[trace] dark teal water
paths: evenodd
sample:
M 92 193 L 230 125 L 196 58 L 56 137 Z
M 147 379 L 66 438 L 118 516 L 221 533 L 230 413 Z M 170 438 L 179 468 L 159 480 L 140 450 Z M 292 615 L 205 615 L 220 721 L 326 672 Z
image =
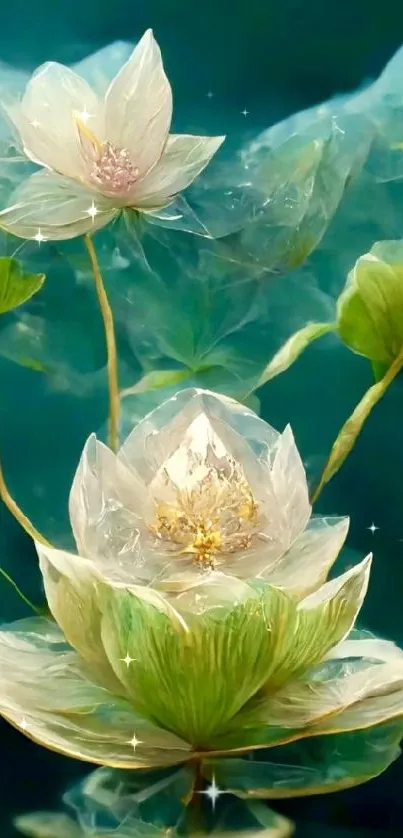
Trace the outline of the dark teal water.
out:
M 73 1 L 58 4 L 38 0 L 33 7 L 16 0 L 1 15 L 0 60 L 26 70 L 49 58 L 71 63 L 115 39 L 137 39 L 146 27 L 152 26 L 161 45 L 175 94 L 177 125 L 210 133 L 218 130 L 247 137 L 288 115 L 340 92 L 348 92 L 379 72 L 403 40 L 403 6 L 391 0 L 372 5 L 362 0 L 333 4 L 287 0 L 277 3 L 260 0 L 208 0 L 196 6 L 188 0 L 103 3 Z M 366 624 L 372 629 L 403 644 L 402 598 L 403 594 L 403 447 L 402 443 L 403 381 L 398 380 L 372 417 L 346 467 L 323 495 L 321 512 L 352 515 L 352 525 L 345 562 L 374 548 L 376 556 L 370 594 L 363 613 Z M 67 494 L 80 449 L 88 433 L 102 424 L 106 409 L 105 391 L 100 388 L 77 398 L 62 387 L 50 392 L 45 379 L 4 359 L 0 361 L 0 429 L 5 469 L 11 485 L 32 517 L 58 532 L 66 518 Z M 317 461 L 328 448 L 338 428 L 371 380 L 367 365 L 329 339 L 309 350 L 294 369 L 265 388 L 262 394 L 262 415 L 279 429 L 290 421 L 309 469 L 317 470 Z M 370 838 L 403 835 L 402 762 L 395 764 L 384 777 L 351 792 L 278 804 L 277 809 L 298 820 L 297 838 Z M 0 803 L 0 835 L 5 838 L 12 835 L 7 822 L 17 811 L 56 807 L 58 796 L 72 779 L 83 774 L 83 767 L 31 744 L 5 724 L 1 724 Z M 76 369 L 86 372 L 103 364 L 103 342 L 94 305 L 84 294 L 72 307 L 70 332 L 57 352 L 68 351 Z M 31 545 L 4 509 L 0 509 L 1 561 L 32 599 L 41 601 L 41 585 Z M 0 618 L 14 619 L 27 613 L 5 582 L 0 579 Z M 269 342 L 275 344 L 284 330 L 281 307 L 272 313 Z M 63 312 L 69 303 L 67 286 L 53 284 L 50 291 Z M 380 529 L 373 536 L 367 528 L 373 520 Z M 85 326 L 91 322 L 91 341 Z

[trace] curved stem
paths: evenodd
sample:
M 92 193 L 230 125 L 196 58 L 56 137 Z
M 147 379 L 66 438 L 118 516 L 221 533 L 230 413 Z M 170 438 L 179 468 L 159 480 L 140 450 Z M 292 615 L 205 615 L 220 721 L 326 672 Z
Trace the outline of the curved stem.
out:
M 97 256 L 91 236 L 88 234 L 84 236 L 85 246 L 90 260 L 99 304 L 104 326 L 107 354 L 108 389 L 109 391 L 109 428 L 108 441 L 112 450 L 116 452 L 118 445 L 118 428 L 120 408 L 120 402 L 118 380 L 118 366 L 115 333 L 113 315 L 108 299 L 102 277 Z
M 12 578 L 4 569 L 0 567 L 0 575 L 4 577 L 8 583 L 12 586 L 17 594 L 27 606 L 31 608 L 37 615 L 42 616 L 43 612 L 40 608 L 34 605 L 25 595 L 14 580 Z
M 0 497 L 10 512 L 29 536 L 35 541 L 37 541 L 47 546 L 51 546 L 50 542 L 37 530 L 29 519 L 20 508 L 9 492 L 4 477 L 2 467 L 0 461 Z
M 403 367 L 403 352 L 401 352 L 387 370 L 383 378 L 368 389 L 350 416 L 344 424 L 334 442 L 319 482 L 311 498 L 311 503 L 314 504 L 318 499 L 324 487 L 339 470 L 354 446 L 357 439 L 373 407 L 379 402 L 394 379 Z

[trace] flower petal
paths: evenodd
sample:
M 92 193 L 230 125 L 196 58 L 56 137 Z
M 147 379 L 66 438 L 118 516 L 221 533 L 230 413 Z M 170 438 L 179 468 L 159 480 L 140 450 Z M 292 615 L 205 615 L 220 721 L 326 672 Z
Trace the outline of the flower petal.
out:
M 160 50 L 150 28 L 138 43 L 131 56 L 111 83 L 105 99 L 105 122 L 108 140 L 120 147 L 128 149 L 134 164 L 139 168 L 141 178 L 157 163 L 165 146 L 172 118 L 172 94 L 169 82 L 164 71 Z
M 170 135 L 160 161 L 148 175 L 136 183 L 131 194 L 131 205 L 136 209 L 151 211 L 167 205 L 174 196 L 188 187 L 205 168 L 224 141 L 224 136 L 210 137 L 187 135 Z
M 210 740 L 266 682 L 295 642 L 295 629 L 297 618 L 295 602 L 277 589 L 268 587 L 263 596 L 251 598 L 236 606 L 216 608 L 181 623 L 177 612 L 172 608 L 161 609 L 128 592 L 104 588 L 103 593 L 103 611 L 102 638 L 110 661 L 120 680 L 124 683 L 134 705 L 139 712 L 178 734 L 197 747 L 209 747 Z M 124 658 L 131 661 L 128 667 Z
M 87 120 L 90 128 L 102 140 L 103 122 L 102 108 L 95 94 L 87 83 L 71 69 L 55 62 L 48 62 L 37 69 L 30 80 L 20 105 L 15 104 L 6 110 L 20 133 L 25 152 L 30 159 L 68 177 L 83 177 L 85 173 L 85 164 L 80 149 L 76 117 Z
M 34 239 L 39 235 L 38 243 L 44 240 L 58 240 L 69 239 L 99 230 L 113 219 L 118 212 L 107 198 L 90 191 L 79 183 L 47 171 L 39 171 L 28 178 L 12 193 L 10 206 L 0 212 L 0 227 L 13 235 L 27 239 Z M 91 216 L 94 206 L 97 211 L 95 216 Z
M 42 811 L 21 815 L 14 819 L 15 830 L 29 838 L 84 838 L 84 834 L 80 827 L 68 816 L 64 813 L 60 812 Z
M 88 679 L 79 657 L 63 642 L 63 637 L 48 619 L 39 618 L 35 620 L 24 620 L 2 628 L 0 632 L 0 714 L 34 741 L 71 757 L 94 763 L 133 769 L 175 764 L 186 760 L 189 755 L 189 746 L 169 732 L 162 730 L 137 715 L 127 701 L 118 698 L 107 690 L 93 683 Z
M 133 470 L 129 471 L 110 450 L 92 435 L 87 441 L 80 459 L 71 490 L 69 505 L 70 518 L 79 553 L 92 558 L 96 564 L 103 567 L 105 573 L 110 577 L 133 585 L 138 579 L 148 583 L 154 572 L 149 570 L 139 545 L 140 528 L 144 526 L 141 519 L 141 512 L 144 504 L 145 486 L 137 477 Z
M 100 580 L 92 562 L 61 550 L 58 550 L 36 543 L 47 601 L 52 614 L 63 631 L 67 640 L 90 666 L 95 678 L 102 684 L 118 694 L 124 693 L 124 688 L 115 675 L 102 646 L 101 637 L 101 619 L 96 596 L 96 583 Z
M 349 526 L 349 518 L 312 518 L 305 529 L 294 542 L 290 548 L 275 566 L 267 575 L 271 584 L 286 588 L 299 596 L 305 596 L 323 584 L 346 539 Z
M 287 531 L 290 545 L 305 527 L 311 512 L 307 482 L 304 467 L 296 445 L 291 428 L 288 425 L 279 439 L 272 466 L 272 478 L 274 491 L 281 511 L 284 518 L 284 526 Z
M 258 751 L 244 759 L 209 759 L 205 761 L 203 772 L 208 778 L 214 776 L 217 785 L 240 797 L 250 799 L 295 797 L 329 793 L 361 784 L 382 773 L 400 754 L 399 743 L 403 734 L 403 723 L 399 722 L 334 736 L 320 736 L 288 744 L 269 751 Z

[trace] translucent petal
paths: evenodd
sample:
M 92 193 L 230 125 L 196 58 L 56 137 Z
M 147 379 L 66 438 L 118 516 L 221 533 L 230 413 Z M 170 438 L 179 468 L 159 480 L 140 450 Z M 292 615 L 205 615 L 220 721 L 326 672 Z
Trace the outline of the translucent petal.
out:
M 21 815 L 15 819 L 14 824 L 17 831 L 29 838 L 84 838 L 84 834 L 80 827 L 68 816 L 61 812 L 39 811 L 33 813 Z
M 133 188 L 130 198 L 132 207 L 144 210 L 152 210 L 164 206 L 178 193 L 187 188 L 206 167 L 223 142 L 226 137 L 207 137 L 188 135 L 170 135 L 161 159 L 148 175 L 138 182 Z
M 140 171 L 140 177 L 145 175 L 158 161 L 163 151 L 167 139 L 172 117 L 172 94 L 170 84 L 164 72 L 160 50 L 151 30 L 147 30 L 128 60 L 124 65 L 109 87 L 105 102 L 105 121 L 108 140 L 120 147 L 130 151 L 132 161 Z
M 400 662 L 403 658 L 403 652 L 396 644 L 391 641 L 375 638 L 356 639 L 346 639 L 332 649 L 326 660 L 340 660 L 348 658 L 352 659 L 358 657 L 364 658 L 368 660 L 377 660 L 382 662 L 393 661 Z
M 88 122 L 88 126 L 99 138 L 103 140 L 103 120 L 102 107 L 89 85 L 72 70 L 58 63 L 48 62 L 37 69 L 29 81 L 22 101 L 8 109 L 8 113 L 19 131 L 26 154 L 33 160 L 65 176 L 78 178 L 85 176 L 85 164 L 81 153 L 77 127 L 76 116 Z
M 205 776 L 210 777 L 214 775 L 217 785 L 241 797 L 254 800 L 260 798 L 285 798 L 329 793 L 361 784 L 383 772 L 400 754 L 399 743 L 403 734 L 403 722 L 396 722 L 380 726 L 333 736 L 319 736 L 286 744 L 271 751 L 257 751 L 245 758 L 219 759 L 208 759 L 204 765 Z
M 254 535 L 246 538 L 246 548 L 241 540 L 225 548 L 226 533 L 220 512 L 219 530 L 222 549 L 214 553 L 214 567 L 227 574 L 242 577 L 257 575 L 275 562 L 289 546 L 296 525 L 284 517 L 273 486 L 270 468 L 270 456 L 280 435 L 234 400 L 205 391 L 185 390 L 167 401 L 141 421 L 128 437 L 118 455 L 119 460 L 134 471 L 147 487 L 150 505 L 148 526 L 155 529 L 155 504 L 171 510 L 178 508 L 180 493 L 199 491 L 204 517 L 210 519 L 216 515 L 215 509 L 221 509 L 228 525 L 240 523 L 239 516 L 227 514 L 243 485 L 257 509 L 257 525 L 248 525 L 252 515 L 246 515 L 246 524 L 238 529 L 241 533 L 253 531 Z M 157 529 L 159 535 L 153 549 L 150 537 L 147 549 L 147 562 L 155 564 L 153 584 L 161 584 L 188 569 L 191 574 L 200 575 L 200 568 L 186 549 L 187 545 L 168 538 Z M 234 488 L 234 497 L 230 500 L 228 493 L 223 495 L 219 474 L 226 474 L 227 485 Z M 296 470 L 290 469 L 290 475 L 296 476 Z M 283 489 L 278 477 L 279 493 Z M 204 487 L 204 480 L 212 482 Z M 302 525 L 298 516 L 298 528 Z
M 92 435 L 85 445 L 74 479 L 70 494 L 69 506 L 70 518 L 79 553 L 92 558 L 96 562 L 101 563 L 110 578 L 120 579 L 132 584 L 139 580 L 149 582 L 154 574 L 154 568 L 149 568 L 139 544 L 140 530 L 144 528 L 141 516 L 145 501 L 146 488 L 133 470 L 129 471 L 110 450 Z
M 49 620 L 40 617 L 36 620 L 24 620 L 2 628 L 0 632 L 0 662 L 1 672 L 0 695 L 0 713 L 30 738 L 44 746 L 74 758 L 95 763 L 125 768 L 144 768 L 173 764 L 186 760 L 189 753 L 189 747 L 171 733 L 161 730 L 137 715 L 127 701 L 118 698 L 107 690 L 89 680 L 78 655 L 70 650 L 53 626 L 49 631 Z
M 118 211 L 111 206 L 111 200 L 91 191 L 77 182 L 47 171 L 39 171 L 27 178 L 12 194 L 9 206 L 0 212 L 0 227 L 18 237 L 38 240 L 38 244 L 44 240 L 59 240 L 68 239 L 94 232 L 107 224 L 116 216 Z M 97 211 L 95 216 L 92 216 L 94 206 Z
M 96 594 L 96 584 L 99 580 L 94 566 L 92 562 L 62 551 L 36 543 L 47 601 L 52 614 L 63 631 L 68 641 L 80 654 L 90 667 L 95 678 L 101 683 L 118 694 L 125 693 L 122 685 L 116 677 L 104 652 L 100 638 L 101 631 L 100 616 Z
M 302 461 L 295 443 L 291 428 L 288 425 L 279 439 L 272 466 L 272 476 L 273 486 L 279 508 L 284 519 L 284 527 L 288 534 L 290 545 L 304 528 L 309 518 L 311 511 L 309 500 L 307 481 Z
M 323 584 L 345 541 L 349 526 L 349 518 L 314 518 L 309 521 L 305 530 L 299 535 L 290 548 L 276 565 L 267 575 L 271 584 L 286 588 L 299 596 L 305 596 Z
M 258 714 L 261 721 L 274 726 L 293 728 L 301 728 L 329 721 L 337 729 L 338 723 L 337 714 L 344 713 L 348 707 L 350 714 L 354 712 L 357 720 L 366 718 L 365 707 L 369 698 L 373 713 L 375 705 L 378 713 L 385 714 L 384 719 L 389 718 L 389 697 L 399 693 L 401 710 L 403 713 L 403 658 L 398 662 L 369 665 L 357 663 L 353 670 L 346 663 L 340 677 L 331 677 L 323 682 L 315 678 L 315 672 L 305 680 L 288 684 L 261 706 Z M 376 696 L 379 700 L 376 704 L 372 701 Z

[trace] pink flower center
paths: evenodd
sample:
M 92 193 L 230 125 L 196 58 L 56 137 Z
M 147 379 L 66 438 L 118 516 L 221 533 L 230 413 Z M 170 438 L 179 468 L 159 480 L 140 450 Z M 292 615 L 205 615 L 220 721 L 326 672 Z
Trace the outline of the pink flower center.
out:
M 127 194 L 138 179 L 139 171 L 130 158 L 128 150 L 124 148 L 119 148 L 108 141 L 102 144 L 100 152 L 96 160 L 93 161 L 90 174 L 91 180 L 99 189 L 113 195 L 123 195 Z

